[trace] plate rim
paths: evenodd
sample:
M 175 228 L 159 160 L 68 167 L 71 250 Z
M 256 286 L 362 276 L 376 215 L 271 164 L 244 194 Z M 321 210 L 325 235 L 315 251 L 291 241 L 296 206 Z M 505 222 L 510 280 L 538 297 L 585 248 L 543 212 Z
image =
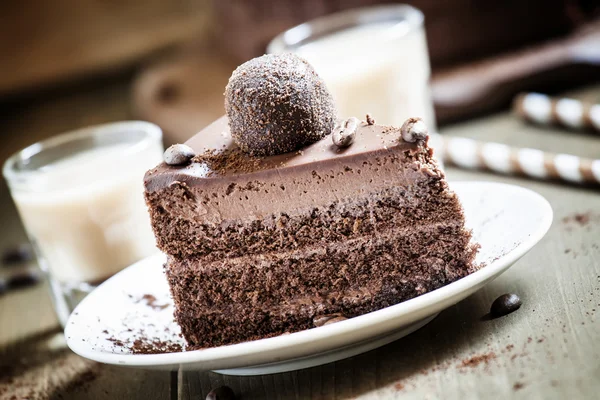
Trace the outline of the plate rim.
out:
M 268 351 L 270 352 L 298 346 L 363 329 L 374 324 L 427 309 L 454 297 L 471 288 L 480 285 L 504 272 L 539 242 L 549 230 L 553 220 L 553 210 L 548 200 L 535 191 L 518 185 L 489 181 L 453 181 L 448 184 L 453 191 L 456 186 L 486 185 L 505 188 L 522 192 L 533 198 L 542 209 L 542 219 L 536 228 L 528 237 L 507 253 L 470 275 L 430 292 L 394 305 L 333 324 L 292 333 L 287 335 L 204 349 L 162 354 L 125 354 L 96 351 L 71 337 L 71 332 L 78 326 L 72 321 L 89 302 L 93 302 L 100 292 L 96 289 L 82 300 L 70 316 L 64 331 L 68 347 L 78 355 L 101 363 L 131 367 L 147 368 L 177 365 L 182 366 L 205 362 L 226 361 L 234 358 L 249 357 Z M 112 281 L 120 279 L 120 275 L 142 263 L 157 262 L 166 256 L 159 252 L 131 265 L 113 276 L 99 286 L 110 285 Z

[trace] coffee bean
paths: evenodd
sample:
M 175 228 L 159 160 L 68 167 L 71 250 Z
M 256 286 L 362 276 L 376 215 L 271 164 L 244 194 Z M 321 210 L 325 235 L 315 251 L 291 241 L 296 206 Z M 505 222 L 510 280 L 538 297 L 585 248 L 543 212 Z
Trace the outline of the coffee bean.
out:
M 21 264 L 33 260 L 34 256 L 31 248 L 29 244 L 24 243 L 14 246 L 10 247 L 4 250 L 2 257 L 2 264 L 5 266 L 11 266 L 17 264 Z
M 351 145 L 354 141 L 359 122 L 357 118 L 353 117 L 341 122 L 341 124 L 335 127 L 332 135 L 332 139 L 334 144 L 339 147 L 347 147 Z
M 428 135 L 428 130 L 426 125 L 421 118 L 408 118 L 404 123 L 401 128 L 401 136 L 404 141 L 409 142 L 415 142 L 419 140 L 425 140 Z
M 207 395 L 206 400 L 234 400 L 237 398 L 236 397 L 233 391 L 230 387 L 226 386 L 222 386 L 213 390 Z
M 13 290 L 23 288 L 34 285 L 41 281 L 41 273 L 36 269 L 30 268 L 26 268 L 10 275 L 7 279 L 7 285 L 10 290 Z
M 181 144 L 176 144 L 171 146 L 165 150 L 164 155 L 164 161 L 169 165 L 181 165 L 189 163 L 192 158 L 196 155 L 193 149 L 187 145 Z
M 518 295 L 514 294 L 503 294 L 496 299 L 492 304 L 490 311 L 490 314 L 495 317 L 503 316 L 513 312 L 519 309 L 522 304 L 521 300 Z

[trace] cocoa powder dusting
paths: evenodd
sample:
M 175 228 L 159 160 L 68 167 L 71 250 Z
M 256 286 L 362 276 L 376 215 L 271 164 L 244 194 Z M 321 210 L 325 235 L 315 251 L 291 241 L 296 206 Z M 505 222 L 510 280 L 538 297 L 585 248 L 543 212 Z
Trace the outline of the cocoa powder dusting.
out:
M 126 346 L 125 342 L 117 338 L 113 337 L 110 337 L 106 339 L 114 344 L 114 346 L 120 347 L 124 347 Z
M 460 367 L 466 368 L 467 367 L 471 368 L 476 367 L 482 364 L 488 365 L 491 360 L 496 359 L 497 355 L 493 352 L 475 356 L 462 360 Z
M 145 294 L 135 303 L 143 301 L 147 304 L 146 305 L 156 310 L 160 310 L 164 309 L 168 307 L 168 304 L 157 304 L 157 299 L 154 295 L 150 294 Z
M 99 375 L 97 369 L 88 370 L 83 372 L 76 376 L 76 377 L 63 387 L 61 391 L 68 392 L 82 388 L 86 387 L 90 383 L 94 381 Z
M 234 173 L 250 173 L 261 169 L 260 164 L 261 158 L 249 155 L 243 152 L 239 149 L 235 149 L 231 150 L 222 151 L 214 150 L 208 150 L 203 153 L 198 155 L 192 159 L 192 163 L 197 163 L 204 164 L 208 167 L 207 176 L 220 175 L 227 172 Z
M 582 227 L 584 227 L 594 220 L 596 220 L 598 216 L 593 214 L 591 211 L 576 213 L 564 217 L 561 221 L 565 224 L 576 224 Z
M 134 354 L 157 354 L 183 352 L 183 348 L 181 344 L 173 342 L 161 340 L 157 338 L 151 338 L 144 336 L 142 332 L 133 342 L 118 339 L 114 337 L 110 337 L 106 339 L 114 344 L 114 346 L 124 349 Z
M 50 351 L 40 350 L 36 347 L 26 348 L 28 356 L 11 357 L 16 354 L 10 354 L 0 359 L 0 399 L 24 399 L 37 400 L 54 398 L 53 394 L 58 394 L 62 399 L 62 394 L 77 392 L 86 393 L 90 383 L 98 378 L 101 374 L 101 365 L 84 359 L 65 349 Z M 48 371 L 53 371 L 49 379 L 40 379 L 41 367 Z
M 147 341 L 143 339 L 138 339 L 133 342 L 131 348 L 132 354 L 152 354 L 173 353 L 182 351 L 182 347 L 180 344 L 158 340 L 153 340 Z

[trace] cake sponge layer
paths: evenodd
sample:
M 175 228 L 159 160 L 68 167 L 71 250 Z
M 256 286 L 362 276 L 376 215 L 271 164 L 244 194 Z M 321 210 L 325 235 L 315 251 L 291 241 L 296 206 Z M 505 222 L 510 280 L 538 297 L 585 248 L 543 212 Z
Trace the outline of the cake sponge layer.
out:
M 264 193 L 267 189 L 228 192 L 225 186 L 220 191 L 216 189 L 208 196 L 194 187 L 190 188 L 184 183 L 176 182 L 160 191 L 145 193 L 159 248 L 168 254 L 177 258 L 196 257 L 205 257 L 209 260 L 263 253 L 267 251 L 283 251 L 334 241 L 342 241 L 386 229 L 391 225 L 412 226 L 416 224 L 438 221 L 443 215 L 451 215 L 460 212 L 460 205 L 455 196 L 448 188 L 442 173 L 432 161 L 426 173 L 414 172 L 423 168 L 419 161 L 406 154 L 390 152 L 380 159 L 383 165 L 371 164 L 349 172 L 341 166 L 339 174 L 323 174 L 323 178 L 313 177 L 311 173 L 303 180 L 295 178 L 295 192 L 303 193 L 297 188 L 302 186 L 311 191 L 312 200 L 302 207 L 287 208 L 271 204 L 279 202 L 291 190 L 290 186 L 270 188 L 268 194 Z M 222 207 L 225 202 L 235 202 L 238 208 L 247 208 L 247 213 L 243 218 L 213 220 L 207 218 L 204 209 Z M 264 205 L 263 216 L 252 212 L 252 205 L 262 201 Z M 356 190 L 348 191 L 349 180 L 356 186 Z M 367 172 L 372 178 L 362 181 Z M 266 213 L 267 209 L 274 209 L 273 213 Z
M 469 245 L 470 233 L 464 229 L 459 220 L 454 222 L 420 226 L 416 229 L 395 228 L 340 243 L 332 243 L 324 247 L 248 256 L 207 263 L 199 259 L 169 259 L 166 267 L 167 275 L 176 307 L 175 316 L 191 349 L 228 344 L 312 328 L 316 317 L 337 313 L 349 318 L 389 306 L 438 288 L 463 277 L 473 271 L 474 246 Z

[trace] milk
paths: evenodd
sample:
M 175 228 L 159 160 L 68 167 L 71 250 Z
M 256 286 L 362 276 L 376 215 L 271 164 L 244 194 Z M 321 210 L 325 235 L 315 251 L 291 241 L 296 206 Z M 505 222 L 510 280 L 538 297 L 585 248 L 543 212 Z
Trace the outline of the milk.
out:
M 389 21 L 356 26 L 321 37 L 307 43 L 293 51 L 311 63 L 331 91 L 338 108 L 339 116 L 345 118 L 352 116 L 364 119 L 366 113 L 371 113 L 378 124 L 401 126 L 408 117 L 422 117 L 431 129 L 435 129 L 435 121 L 429 88 L 430 68 L 426 41 L 423 27 L 414 28 L 406 21 Z
M 157 251 L 143 195 L 143 178 L 145 171 L 156 165 L 162 158 L 162 147 L 157 144 L 148 149 L 135 152 L 132 144 L 123 143 L 94 148 L 49 164 L 33 172 L 26 185 L 13 188 L 13 197 L 29 236 L 40 253 L 42 268 L 47 269 L 52 278 L 62 283 L 76 282 L 99 283 L 125 267 Z

